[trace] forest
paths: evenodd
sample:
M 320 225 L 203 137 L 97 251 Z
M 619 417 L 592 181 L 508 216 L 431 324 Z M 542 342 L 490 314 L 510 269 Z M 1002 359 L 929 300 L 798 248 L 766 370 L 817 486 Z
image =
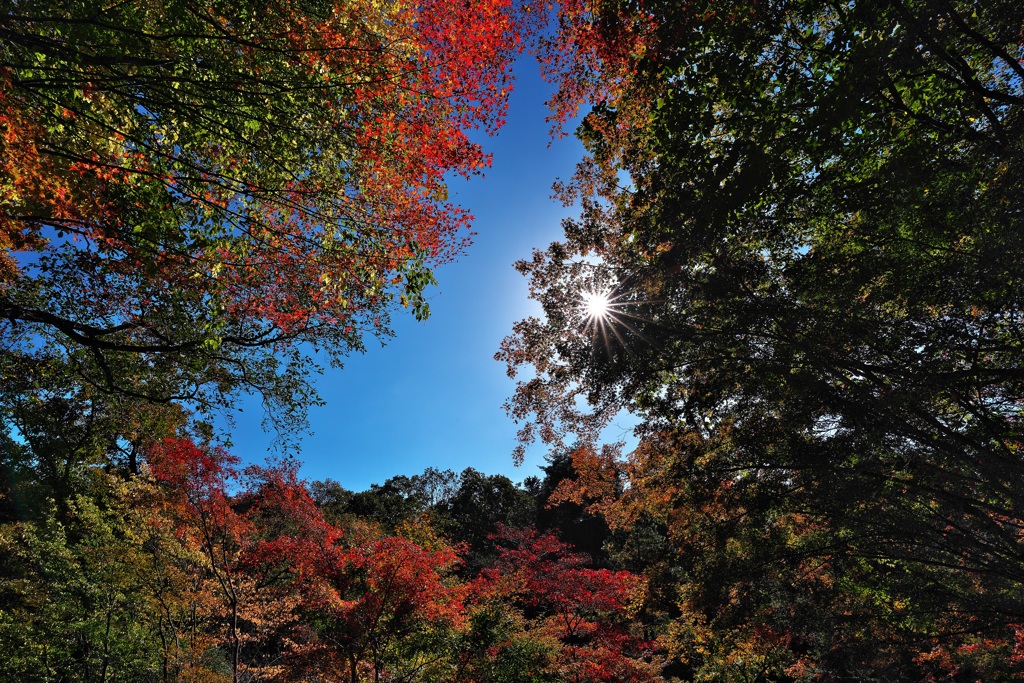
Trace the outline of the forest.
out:
M 331 681 L 354 683 L 752 683 L 1024 680 L 1024 78 L 1024 4 L 1014 0 L 133 0 L 0 0 L 0 683 L 213 683 Z M 576 215 L 563 222 L 564 237 L 517 263 L 539 312 L 516 323 L 494 356 L 517 384 L 505 407 L 520 429 L 516 460 L 530 447 L 547 449 L 547 466 L 522 481 L 439 463 L 360 491 L 300 476 L 301 438 L 321 370 L 392 336 L 394 315 L 427 320 L 438 266 L 472 257 L 473 214 L 450 195 L 454 180 L 476 180 L 492 163 L 485 141 L 505 126 L 515 69 L 530 65 L 550 84 L 551 138 L 576 135 L 586 153 L 554 192 Z M 217 418 L 256 396 L 284 448 L 276 458 L 235 451 Z M 603 430 L 624 412 L 636 418 L 636 448 L 602 440 Z

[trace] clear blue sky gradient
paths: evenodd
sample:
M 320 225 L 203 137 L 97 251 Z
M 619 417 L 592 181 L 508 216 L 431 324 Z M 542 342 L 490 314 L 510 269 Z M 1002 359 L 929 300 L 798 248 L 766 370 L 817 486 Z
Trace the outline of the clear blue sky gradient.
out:
M 341 371 L 327 370 L 315 385 L 327 405 L 309 410 L 312 434 L 299 445 L 303 476 L 309 479 L 334 479 L 350 490 L 361 490 L 399 474 L 413 475 L 431 466 L 458 472 L 469 466 L 489 474 L 503 473 L 515 481 L 538 474 L 546 453 L 544 445 L 532 446 L 522 467 L 513 467 L 512 456 L 517 428 L 501 406 L 515 389 L 502 364 L 492 357 L 516 320 L 539 312 L 539 305 L 528 300 L 526 280 L 511 265 L 562 236 L 560 220 L 576 212 L 551 198 L 551 183 L 558 178 L 568 179 L 584 150 L 573 136 L 552 141 L 544 103 L 551 89 L 539 77 L 536 63 L 529 57 L 519 60 L 507 123 L 496 137 L 483 140 L 487 150 L 493 154 L 493 166 L 481 177 L 451 182 L 451 197 L 476 216 L 474 244 L 455 263 L 442 266 L 435 272 L 439 285 L 430 292 L 431 317 L 421 324 L 400 309 L 393 318 L 396 335 L 384 348 L 371 338 L 366 353 L 350 357 Z M 247 461 L 261 461 L 273 438 L 260 430 L 261 408 L 253 403 L 238 418 L 232 432 L 233 452 Z M 627 436 L 630 428 L 624 423 L 609 429 L 612 441 Z

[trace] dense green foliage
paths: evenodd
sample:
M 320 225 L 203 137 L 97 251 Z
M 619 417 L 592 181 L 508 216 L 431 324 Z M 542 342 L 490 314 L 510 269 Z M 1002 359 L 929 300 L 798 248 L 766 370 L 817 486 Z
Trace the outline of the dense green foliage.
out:
M 828 680 L 1001 679 L 1021 675 L 1020 625 L 1024 609 L 1021 419 L 1024 337 L 1021 199 L 1024 195 L 1024 15 L 1020 3 L 921 0 L 733 2 L 606 2 L 564 29 L 597 36 L 590 69 L 559 67 L 565 91 L 580 92 L 580 74 L 595 74 L 607 86 L 577 132 L 592 154 L 566 191 L 584 197 L 584 214 L 566 225 L 566 240 L 522 265 L 547 316 L 520 323 L 500 354 L 513 368 L 532 363 L 538 378 L 522 382 L 511 406 L 515 416 L 536 419 L 535 434 L 556 444 L 568 434 L 592 441 L 599 425 L 625 407 L 641 417 L 642 447 L 625 460 L 580 450 L 577 467 L 589 470 L 587 490 L 617 525 L 662 524 L 671 547 L 659 566 L 674 616 L 666 637 L 685 674 L 703 680 Z M 608 303 L 602 312 L 583 304 L 587 292 Z

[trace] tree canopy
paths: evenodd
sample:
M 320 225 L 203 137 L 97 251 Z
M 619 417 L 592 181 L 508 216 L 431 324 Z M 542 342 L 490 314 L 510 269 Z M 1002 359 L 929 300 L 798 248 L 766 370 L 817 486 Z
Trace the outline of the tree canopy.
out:
M 562 37 L 587 34 L 594 49 L 555 70 L 566 103 L 589 97 L 594 105 L 577 132 L 591 154 L 563 191 L 584 203 L 581 217 L 566 224 L 566 239 L 520 264 L 546 317 L 522 321 L 499 353 L 513 373 L 530 364 L 537 376 L 521 381 L 509 411 L 527 422 L 522 438 L 593 443 L 600 428 L 622 408 L 641 416 L 641 447 L 624 461 L 611 450 L 580 449 L 576 459 L 607 514 L 627 526 L 647 517 L 665 523 L 674 548 L 677 655 L 697 678 L 850 676 L 909 679 L 985 669 L 983 651 L 1014 665 L 1022 603 L 1020 414 L 1022 398 L 1021 182 L 1024 87 L 1024 16 L 1018 3 L 899 0 L 849 2 L 604 3 L 562 26 Z M 997 666 L 988 676 L 1011 675 Z
M 7 0 L 0 24 L 0 681 L 227 681 L 522 682 L 1024 680 L 1024 480 L 1021 457 L 1024 360 L 1024 5 L 1015 0 L 691 0 L 565 0 L 560 3 L 346 0 L 53 2 Z M 555 191 L 582 211 L 564 224 L 566 238 L 518 264 L 544 314 L 519 322 L 497 355 L 520 382 L 508 405 L 524 446 L 538 439 L 552 448 L 542 481 L 429 468 L 353 494 L 332 480 L 307 485 L 293 459 L 243 465 L 202 417 L 256 391 L 287 437 L 301 424 L 319 351 L 333 364 L 388 330 L 396 307 L 423 318 L 433 269 L 465 247 L 471 215 L 448 199 L 445 179 L 476 174 L 490 162 L 474 132 L 493 133 L 504 121 L 512 58 L 528 48 L 557 90 L 549 103 L 555 135 L 575 119 L 588 156 Z M 640 419 L 635 450 L 599 442 L 602 429 L 623 409 Z
M 9 3 L 0 20 L 0 188 L 0 325 L 5 376 L 36 377 L 41 385 L 65 370 L 98 391 L 149 401 L 214 405 L 241 391 L 257 391 L 285 422 L 312 398 L 302 378 L 310 369 L 302 348 L 323 349 L 334 362 L 362 346 L 365 335 L 388 335 L 388 312 L 399 302 L 421 319 L 429 313 L 423 291 L 434 282 L 430 267 L 453 257 L 467 244 L 470 214 L 447 200 L 446 175 L 474 175 L 490 161 L 468 132 L 493 132 L 503 123 L 512 59 L 529 16 L 504 0 L 475 3 L 455 11 L 447 0 L 412 3 L 293 1 L 251 3 L 174 1 L 98 4 L 37 1 Z

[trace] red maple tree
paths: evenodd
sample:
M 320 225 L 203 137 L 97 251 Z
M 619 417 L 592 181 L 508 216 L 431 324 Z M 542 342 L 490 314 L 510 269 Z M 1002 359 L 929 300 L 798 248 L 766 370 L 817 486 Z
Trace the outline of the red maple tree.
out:
M 508 600 L 521 609 L 529 620 L 531 632 L 559 644 L 554 664 L 560 676 L 577 683 L 620 682 L 638 683 L 658 680 L 657 667 L 653 662 L 654 644 L 631 630 L 630 613 L 643 599 L 645 584 L 643 578 L 632 573 L 591 567 L 587 556 L 577 553 L 550 533 L 540 534 L 534 529 L 515 530 L 502 526 L 498 539 L 505 546 L 496 567 L 484 571 L 474 587 L 480 596 Z

